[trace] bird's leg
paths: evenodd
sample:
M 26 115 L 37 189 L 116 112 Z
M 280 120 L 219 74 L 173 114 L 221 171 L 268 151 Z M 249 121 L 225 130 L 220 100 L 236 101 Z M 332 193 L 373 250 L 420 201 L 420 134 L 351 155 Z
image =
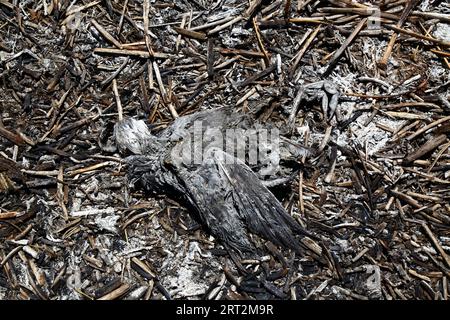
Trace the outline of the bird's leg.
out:
M 338 91 L 337 93 L 333 94 L 329 103 L 328 107 L 329 115 L 328 113 L 329 119 L 330 120 L 331 120 L 335 114 L 336 109 L 338 104 L 339 97 L 340 95 Z
M 323 85 L 323 90 L 326 92 L 331 95 L 331 99 L 328 104 L 328 113 L 326 113 L 328 120 L 331 120 L 335 113 L 337 106 L 340 94 L 338 89 L 335 84 L 330 81 L 325 81 Z

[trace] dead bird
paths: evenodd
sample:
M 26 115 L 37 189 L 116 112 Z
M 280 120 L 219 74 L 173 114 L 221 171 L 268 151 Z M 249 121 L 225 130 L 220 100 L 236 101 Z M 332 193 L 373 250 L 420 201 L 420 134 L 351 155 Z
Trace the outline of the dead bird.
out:
M 301 243 L 297 236 L 311 235 L 289 215 L 279 201 L 268 189 L 261 180 L 261 176 L 270 173 L 275 176 L 273 169 L 277 160 L 284 157 L 298 158 L 308 153 L 308 150 L 285 139 L 258 142 L 257 151 L 265 150 L 266 152 L 259 164 L 252 169 L 245 161 L 249 159 L 251 150 L 247 147 L 231 151 L 219 142 L 236 143 L 243 140 L 242 130 L 249 130 L 255 134 L 265 132 L 264 126 L 256 125 L 244 116 L 232 113 L 226 108 L 204 111 L 178 118 L 168 127 L 157 135 L 153 135 L 144 121 L 130 118 L 119 121 L 114 127 L 114 135 L 119 151 L 133 153 L 126 160 L 128 167 L 128 177 L 131 182 L 155 194 L 165 194 L 181 202 L 194 213 L 196 219 L 204 226 L 224 245 L 241 253 L 255 252 L 255 247 L 249 239 L 248 230 L 280 246 L 301 252 Z M 196 146 L 201 148 L 201 160 L 196 162 L 195 157 L 199 155 Z M 238 134 L 230 137 L 226 135 L 232 129 L 237 130 Z M 244 153 L 245 157 L 238 158 L 238 152 Z

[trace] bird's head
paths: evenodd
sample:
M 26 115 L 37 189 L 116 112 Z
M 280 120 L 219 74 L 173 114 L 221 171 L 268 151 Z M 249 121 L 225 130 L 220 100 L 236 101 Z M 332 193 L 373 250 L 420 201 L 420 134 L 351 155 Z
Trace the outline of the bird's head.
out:
M 139 155 L 143 155 L 147 153 L 154 152 L 158 150 L 159 144 L 156 137 L 151 134 L 150 131 L 144 121 L 140 120 L 136 120 L 131 118 L 127 118 L 116 123 L 114 129 L 114 135 L 116 142 L 116 144 L 120 151 L 123 152 L 129 151 L 134 154 Z

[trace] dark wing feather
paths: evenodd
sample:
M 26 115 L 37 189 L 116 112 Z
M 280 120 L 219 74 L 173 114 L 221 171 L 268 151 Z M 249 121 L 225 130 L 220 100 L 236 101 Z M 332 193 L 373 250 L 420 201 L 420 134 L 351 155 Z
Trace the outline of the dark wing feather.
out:
M 276 198 L 261 182 L 256 174 L 243 162 L 216 148 L 211 148 L 203 164 L 194 169 L 177 168 L 177 175 L 184 184 L 189 198 L 200 214 L 204 222 L 214 235 L 227 244 L 240 251 L 253 251 L 254 247 L 250 243 L 247 234 L 247 228 L 252 232 L 278 245 L 300 251 L 300 244 L 294 235 L 301 232 L 307 233 L 285 210 Z

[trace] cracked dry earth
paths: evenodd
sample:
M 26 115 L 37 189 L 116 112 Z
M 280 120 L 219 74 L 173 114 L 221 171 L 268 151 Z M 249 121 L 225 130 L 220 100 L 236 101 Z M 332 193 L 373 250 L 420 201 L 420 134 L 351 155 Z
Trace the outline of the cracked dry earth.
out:
M 384 17 L 376 30 L 361 30 L 332 68 L 329 61 L 365 16 L 358 13 L 377 4 L 366 1 L 161 1 L 148 0 L 111 1 L 22 1 L 0 0 L 0 299 L 432 299 L 448 299 L 450 267 L 450 234 L 449 69 L 448 56 L 450 8 L 444 1 L 423 1 L 410 11 L 401 28 L 426 38 L 400 33 L 384 70 L 377 67 L 407 2 L 385 1 L 381 7 Z M 297 160 L 301 169 L 291 181 L 272 190 L 291 215 L 319 239 L 302 257 L 252 236 L 264 253 L 259 259 L 246 259 L 231 255 L 177 203 L 164 196 L 152 197 L 128 185 L 125 165 L 111 138 L 118 108 L 112 87 L 116 86 L 124 115 L 147 120 L 155 133 L 173 122 L 174 112 L 180 115 L 227 105 L 260 121 L 275 124 L 291 139 L 316 151 L 314 157 Z M 324 80 L 338 91 L 338 100 L 324 103 L 325 91 L 319 87 L 300 97 L 304 86 Z M 329 75 L 323 77 L 323 71 L 330 67 Z

